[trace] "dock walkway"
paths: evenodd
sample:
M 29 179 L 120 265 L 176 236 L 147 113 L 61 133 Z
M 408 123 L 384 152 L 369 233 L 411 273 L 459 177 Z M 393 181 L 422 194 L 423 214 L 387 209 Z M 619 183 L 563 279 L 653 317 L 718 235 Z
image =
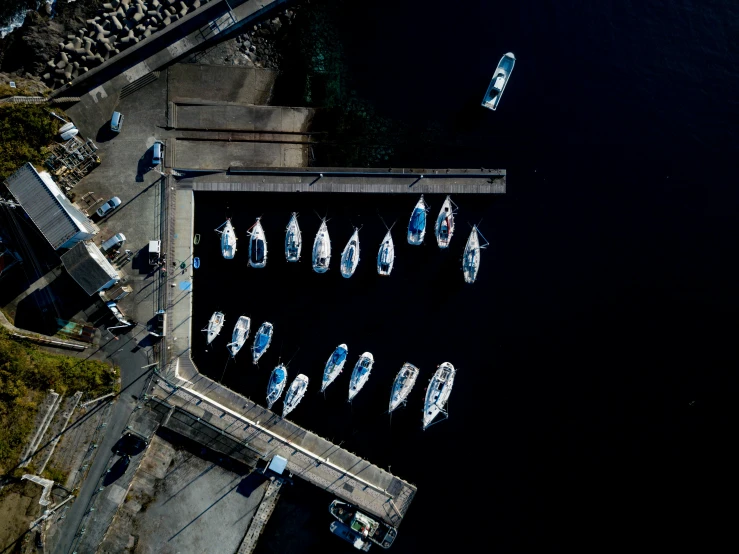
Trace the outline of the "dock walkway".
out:
M 251 554 L 256 547 L 257 541 L 268 521 L 274 509 L 279 498 L 280 490 L 282 483 L 281 479 L 273 479 L 268 488 L 262 501 L 238 550 L 236 554 Z

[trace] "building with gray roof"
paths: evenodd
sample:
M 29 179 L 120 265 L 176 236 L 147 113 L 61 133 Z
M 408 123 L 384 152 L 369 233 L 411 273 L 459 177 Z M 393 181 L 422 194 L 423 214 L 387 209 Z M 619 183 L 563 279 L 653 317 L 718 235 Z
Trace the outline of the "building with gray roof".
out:
M 105 257 L 98 247 L 93 242 L 82 242 L 78 243 L 67 252 L 61 256 L 62 263 L 71 277 L 90 295 L 110 287 L 120 280 L 120 274 Z
M 56 184 L 48 172 L 39 173 L 31 163 L 26 163 L 13 174 L 5 180 L 5 184 L 15 200 L 24 210 L 54 250 L 71 247 L 81 241 L 92 238 L 99 230 L 84 213 L 74 206 Z

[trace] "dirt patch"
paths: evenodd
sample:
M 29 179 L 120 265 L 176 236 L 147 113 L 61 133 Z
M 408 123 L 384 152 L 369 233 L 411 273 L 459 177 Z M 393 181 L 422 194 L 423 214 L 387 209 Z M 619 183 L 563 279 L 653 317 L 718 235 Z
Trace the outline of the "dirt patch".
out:
M 18 550 L 26 537 L 30 537 L 29 526 L 32 521 L 41 515 L 41 507 L 38 502 L 42 491 L 41 487 L 28 481 L 15 483 L 5 486 L 0 493 L 0 552 L 13 552 Z M 10 546 L 16 544 L 15 548 Z

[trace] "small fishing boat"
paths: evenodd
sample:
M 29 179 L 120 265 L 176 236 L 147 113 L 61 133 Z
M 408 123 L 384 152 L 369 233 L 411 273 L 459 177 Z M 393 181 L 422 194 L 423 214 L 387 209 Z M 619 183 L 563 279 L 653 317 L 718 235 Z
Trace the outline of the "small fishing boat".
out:
M 288 262 L 298 262 L 300 258 L 302 246 L 302 236 L 297 219 L 298 213 L 293 212 L 290 220 L 286 229 L 285 248 L 285 254 Z
M 369 551 L 371 544 L 369 541 L 364 539 L 362 535 L 355 531 L 350 527 L 340 521 L 333 521 L 330 525 L 330 531 L 335 535 L 350 543 L 355 549 L 363 551 Z
M 249 246 L 249 266 L 256 268 L 265 268 L 267 261 L 267 246 L 265 234 L 260 221 L 261 218 L 257 218 L 256 222 L 248 232 L 250 237 Z
M 430 425 L 440 412 L 448 417 L 445 407 L 452 390 L 456 371 L 452 364 L 448 362 L 444 362 L 438 368 L 431 380 L 427 389 L 424 406 L 423 425 L 424 430 Z
M 338 521 L 349 527 L 355 533 L 365 541 L 369 540 L 381 547 L 388 550 L 397 536 L 397 529 L 388 525 L 382 521 L 361 512 L 355 506 L 339 500 L 333 500 L 330 505 L 329 510 L 332 516 Z M 363 550 L 368 550 L 364 546 L 355 544 L 355 548 Z
M 397 375 L 392 387 L 389 408 L 390 414 L 402 404 L 405 404 L 408 396 L 415 383 L 419 373 L 419 369 L 410 363 L 405 363 Z
M 349 401 L 351 402 L 356 395 L 363 387 L 366 383 L 369 377 L 374 361 L 373 355 L 369 352 L 365 352 L 360 357 L 355 366 L 351 377 L 349 391 Z
M 481 256 L 479 251 L 488 245 L 487 241 L 482 246 L 478 237 L 482 236 L 476 226 L 473 226 L 472 230 L 468 239 L 463 256 L 463 262 L 462 267 L 466 283 L 474 283 L 477 277 L 479 270 Z
M 212 314 L 207 326 L 203 331 L 207 333 L 207 344 L 210 344 L 216 337 L 220 332 L 222 328 L 225 321 L 225 315 L 221 312 L 217 311 Z
M 496 69 L 493 77 L 481 104 L 482 106 L 492 110 L 496 110 L 515 64 L 516 59 L 513 53 L 507 52 L 501 59 Z
M 224 259 L 233 259 L 236 252 L 236 245 L 237 239 L 230 218 L 216 230 L 221 236 L 221 245 L 222 255 Z
M 323 377 L 321 392 L 324 392 L 327 387 L 335 380 L 342 371 L 345 364 L 348 353 L 348 348 L 346 344 L 340 344 L 331 355 L 325 366 Z
M 291 384 L 287 392 L 283 405 L 283 411 L 282 418 L 286 417 L 291 411 L 295 409 L 305 395 L 309 381 L 308 377 L 303 374 L 299 374 Z
M 456 212 L 456 206 L 452 201 L 449 195 L 447 196 L 438 215 L 435 226 L 435 233 L 438 246 L 443 249 L 448 247 L 454 232 L 454 215 Z
M 388 230 L 382 242 L 378 253 L 377 262 L 377 266 L 378 274 L 389 276 L 393 268 L 394 260 L 394 245 L 391 234 L 391 229 Z
M 239 352 L 248 337 L 250 330 L 250 318 L 246 316 L 240 316 L 235 324 L 232 335 L 232 341 L 227 346 L 233 358 Z
M 425 236 L 427 215 L 429 208 L 424 199 L 422 194 L 419 200 L 413 210 L 408 227 L 407 239 L 409 244 L 414 245 L 418 245 L 422 244 Z
M 331 244 L 325 218 L 324 217 L 315 238 L 313 248 L 312 263 L 314 271 L 318 273 L 325 273 L 329 268 L 331 253 Z
M 341 258 L 341 275 L 345 278 L 350 278 L 354 273 L 359 262 L 360 256 L 358 232 L 359 230 L 355 228 L 354 232 L 344 249 Z
M 270 345 L 273 333 L 273 325 L 269 322 L 264 322 L 259 328 L 255 336 L 254 343 L 252 348 L 253 356 L 253 362 L 255 365 Z
M 193 265 L 194 269 L 198 269 L 200 266 L 200 259 L 197 257 L 196 256 L 193 260 Z
M 286 384 L 287 376 L 287 369 L 282 363 L 276 367 L 272 371 L 268 385 L 267 394 L 267 399 L 268 409 L 271 409 L 273 405 L 281 396 Z

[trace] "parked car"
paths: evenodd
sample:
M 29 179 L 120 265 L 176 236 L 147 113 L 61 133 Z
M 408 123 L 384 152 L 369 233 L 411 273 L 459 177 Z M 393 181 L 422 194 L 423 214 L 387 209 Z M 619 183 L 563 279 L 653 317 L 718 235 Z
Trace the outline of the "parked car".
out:
M 129 432 L 125 434 L 119 439 L 114 447 L 114 452 L 119 455 L 124 456 L 122 455 L 134 456 L 141 453 L 146 447 L 148 443 L 146 440 Z
M 121 132 L 124 116 L 119 112 L 115 111 L 112 115 L 111 120 L 111 130 L 114 132 L 119 133 Z
M 102 251 L 106 252 L 115 248 L 120 248 L 126 240 L 125 234 L 121 233 L 117 233 L 110 238 L 103 242 L 101 246 Z
M 162 141 L 156 141 L 152 148 L 152 164 L 155 166 L 161 164 L 163 160 L 163 153 L 164 147 Z
M 116 208 L 121 205 L 121 201 L 119 197 L 114 197 L 100 207 L 96 212 L 98 217 L 102 217 L 104 216 Z

